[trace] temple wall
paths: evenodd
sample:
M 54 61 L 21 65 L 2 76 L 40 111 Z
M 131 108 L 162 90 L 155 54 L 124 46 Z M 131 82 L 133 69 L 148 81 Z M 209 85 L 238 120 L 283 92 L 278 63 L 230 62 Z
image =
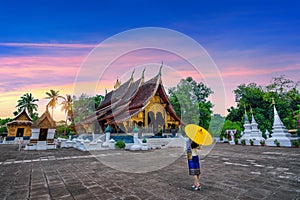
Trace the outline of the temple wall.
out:
M 29 136 L 30 138 L 31 134 L 31 130 L 30 126 L 20 125 L 8 125 L 7 127 L 8 131 L 8 135 L 6 136 L 11 136 L 16 137 L 17 132 L 18 128 L 24 128 L 24 132 L 23 136 Z

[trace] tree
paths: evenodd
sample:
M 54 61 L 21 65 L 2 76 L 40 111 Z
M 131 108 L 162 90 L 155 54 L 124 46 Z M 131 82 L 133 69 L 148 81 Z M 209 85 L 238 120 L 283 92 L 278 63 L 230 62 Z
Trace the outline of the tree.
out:
M 78 99 L 76 96 L 73 96 L 73 106 L 74 122 L 77 123 L 81 121 L 83 119 L 93 114 L 104 98 L 104 96 L 100 95 L 98 95 L 91 97 L 85 94 L 81 94 Z
M 20 97 L 20 99 L 16 102 L 18 103 L 16 107 L 19 109 L 15 112 L 14 113 L 15 116 L 19 114 L 23 109 L 27 109 L 27 110 L 29 113 L 30 117 L 34 120 L 38 118 L 37 110 L 38 106 L 35 102 L 40 101 L 37 99 L 35 99 L 31 93 L 25 93 L 24 95 Z
M 6 118 L 4 119 L 0 119 L 0 135 L 4 132 L 8 131 L 7 130 L 6 124 L 11 121 L 13 120 L 10 118 Z
M 104 96 L 102 95 L 97 95 L 92 98 L 94 98 L 95 108 L 99 108 L 98 107 L 103 100 L 104 100 Z
M 211 119 L 210 125 L 208 130 L 211 135 L 214 136 L 219 136 L 222 132 L 222 128 L 224 123 L 225 117 L 223 117 L 219 114 L 214 114 Z
M 60 99 L 64 99 L 64 97 L 59 95 L 59 91 L 55 91 L 51 89 L 50 92 L 46 92 L 47 97 L 46 98 L 46 99 L 50 99 L 49 103 L 47 105 L 47 109 L 50 106 L 52 110 L 52 119 L 53 117 L 53 112 L 56 107 L 58 103 L 59 98 Z
M 257 83 L 243 84 L 239 85 L 237 89 L 234 92 L 236 96 L 237 104 L 236 108 L 232 107 L 228 110 L 229 114 L 226 116 L 226 120 L 230 120 L 232 122 L 239 122 L 242 124 L 245 122 L 243 117 L 246 109 L 248 113 L 249 119 L 252 115 L 251 110 L 253 110 L 253 114 L 256 121 L 259 125 L 260 130 L 264 132 L 267 130 L 271 131 L 273 123 L 274 116 L 272 104 L 272 98 L 276 102 L 276 106 L 278 113 L 287 129 L 294 129 L 297 125 L 297 115 L 298 105 L 300 105 L 300 96 L 297 83 L 284 77 L 282 76 L 273 78 L 270 84 L 264 87 L 256 84 Z
M 207 101 L 208 96 L 213 93 L 211 89 L 204 85 L 202 82 L 198 83 L 191 78 L 193 77 L 188 77 L 188 78 L 180 80 L 179 84 L 175 87 L 169 89 L 169 98 L 174 110 L 178 116 L 182 119 L 184 123 L 188 124 L 190 123 L 197 124 L 207 129 L 208 129 L 211 117 L 213 104 L 209 101 Z
M 237 130 L 237 134 L 240 134 L 242 130 L 242 123 L 238 121 L 239 122 L 233 122 L 230 120 L 226 119 L 224 123 L 223 130 L 222 128 L 222 133 L 220 134 L 223 138 L 224 136 L 224 134 L 226 130 Z
M 287 93 L 294 88 L 298 88 L 297 87 L 299 84 L 299 82 L 295 82 L 292 80 L 288 79 L 283 75 L 281 75 L 281 76 L 273 78 L 270 85 L 266 86 L 267 91 L 276 93 L 280 96 L 285 94 Z
M 63 100 L 61 103 L 62 107 L 61 106 L 61 111 L 64 111 L 66 115 L 66 124 L 68 120 L 69 121 L 71 122 L 75 121 L 73 119 L 73 100 L 71 96 L 67 94 L 65 99 L 64 97 Z

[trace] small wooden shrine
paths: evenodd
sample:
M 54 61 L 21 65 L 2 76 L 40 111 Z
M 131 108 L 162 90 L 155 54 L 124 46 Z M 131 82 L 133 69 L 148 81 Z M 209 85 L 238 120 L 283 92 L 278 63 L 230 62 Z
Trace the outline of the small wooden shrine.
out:
M 47 108 L 46 110 L 39 119 L 34 122 L 31 127 L 32 133 L 30 138 L 30 142 L 25 149 L 30 150 L 38 150 L 55 149 L 54 139 L 56 128 L 56 123 L 51 116 L 50 113 Z
M 32 120 L 28 113 L 26 109 L 23 109 L 13 120 L 13 121 L 7 123 L 8 134 L 7 135 L 6 142 L 10 142 L 9 141 L 13 142 L 17 139 L 18 140 L 29 140 L 29 139 L 31 135 L 31 130 Z

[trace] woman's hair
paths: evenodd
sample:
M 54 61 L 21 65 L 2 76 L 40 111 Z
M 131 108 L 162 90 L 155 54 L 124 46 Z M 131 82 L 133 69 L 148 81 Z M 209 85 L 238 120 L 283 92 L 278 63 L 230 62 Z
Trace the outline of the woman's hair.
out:
M 191 148 L 193 149 L 198 147 L 200 145 L 194 142 L 191 143 Z

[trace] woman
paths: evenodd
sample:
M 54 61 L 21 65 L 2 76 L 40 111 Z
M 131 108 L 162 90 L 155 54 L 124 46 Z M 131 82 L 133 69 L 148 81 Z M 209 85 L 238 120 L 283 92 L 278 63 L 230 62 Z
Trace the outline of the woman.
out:
M 190 140 L 188 140 L 187 145 L 187 154 L 188 160 L 189 174 L 193 176 L 194 178 L 194 185 L 192 186 L 194 189 L 195 190 L 201 190 L 201 186 L 199 182 L 200 173 L 200 163 L 198 153 L 199 148 L 200 150 L 200 146 L 196 143 Z

